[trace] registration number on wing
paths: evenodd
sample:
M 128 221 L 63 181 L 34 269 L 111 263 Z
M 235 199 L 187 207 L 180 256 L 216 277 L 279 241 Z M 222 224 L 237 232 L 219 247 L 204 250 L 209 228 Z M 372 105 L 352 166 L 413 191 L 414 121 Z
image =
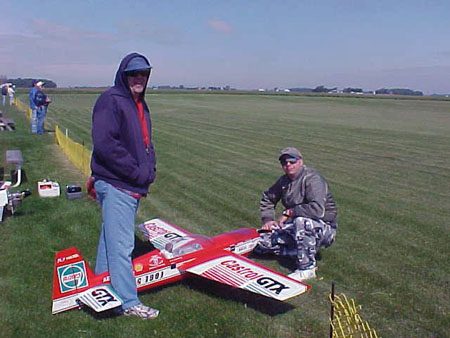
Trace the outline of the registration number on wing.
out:
M 163 279 L 164 275 L 164 271 L 157 271 L 159 272 L 154 272 L 141 275 L 138 277 L 136 277 L 136 283 L 138 287 L 143 286 L 154 283 L 158 281 Z

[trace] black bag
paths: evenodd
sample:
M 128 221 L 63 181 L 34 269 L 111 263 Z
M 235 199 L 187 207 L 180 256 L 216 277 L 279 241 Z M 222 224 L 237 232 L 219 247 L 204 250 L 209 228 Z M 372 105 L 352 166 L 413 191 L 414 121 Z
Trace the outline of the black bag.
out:
M 287 227 L 289 228 L 275 230 L 271 233 L 261 234 L 261 240 L 255 248 L 254 252 L 258 254 L 272 254 L 294 258 L 297 258 L 297 247 L 295 229 L 294 227 Z

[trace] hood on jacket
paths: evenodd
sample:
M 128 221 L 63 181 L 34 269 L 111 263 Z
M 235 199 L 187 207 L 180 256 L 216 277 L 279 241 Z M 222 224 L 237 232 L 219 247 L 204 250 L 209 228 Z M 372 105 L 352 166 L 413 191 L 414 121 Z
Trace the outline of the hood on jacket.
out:
M 115 87 L 122 92 L 125 96 L 132 95 L 129 87 L 125 73 L 125 69 L 130 61 L 134 58 L 139 57 L 144 59 L 148 64 L 151 67 L 150 63 L 146 57 L 140 54 L 134 52 L 129 54 L 123 58 L 116 73 L 114 84 Z M 145 96 L 145 93 L 149 78 L 148 76 L 142 96 Z

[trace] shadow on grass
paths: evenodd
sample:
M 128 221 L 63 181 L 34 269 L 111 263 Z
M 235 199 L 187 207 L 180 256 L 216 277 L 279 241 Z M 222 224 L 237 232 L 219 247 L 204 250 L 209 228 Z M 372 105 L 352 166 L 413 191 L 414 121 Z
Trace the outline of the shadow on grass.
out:
M 102 312 L 96 312 L 87 306 L 83 305 L 79 308 L 79 311 L 82 311 L 87 314 L 93 317 L 94 319 L 99 321 L 113 319 L 118 317 L 122 315 L 116 311 L 114 311 L 114 309 Z
M 190 277 L 181 282 L 189 288 L 196 290 L 217 298 L 235 301 L 240 303 L 257 311 L 270 316 L 274 316 L 285 313 L 296 308 L 294 306 L 288 303 L 279 301 L 240 289 L 236 288 L 197 276 L 191 275 Z

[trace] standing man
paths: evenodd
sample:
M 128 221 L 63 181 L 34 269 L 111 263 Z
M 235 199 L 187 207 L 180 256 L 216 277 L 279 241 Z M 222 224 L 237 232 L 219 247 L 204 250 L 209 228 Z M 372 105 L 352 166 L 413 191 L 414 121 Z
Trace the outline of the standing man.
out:
M 91 160 L 92 176 L 88 183 L 88 188 L 92 188 L 92 183 L 102 208 L 102 226 L 99 240 L 95 272 L 97 274 L 109 271 L 112 286 L 123 300 L 121 314 L 137 316 L 144 319 L 152 319 L 158 317 L 159 311 L 143 305 L 138 298 L 132 263 L 132 253 L 134 249 L 134 240 L 135 216 L 141 198 L 147 196 L 150 184 L 155 180 L 156 160 L 152 140 L 150 112 L 144 98 L 147 85 L 152 67 L 146 57 L 136 53 L 131 53 L 122 60 L 116 74 L 114 86 L 103 93 L 98 99 L 93 109 L 92 128 L 93 152 Z
M 298 149 L 290 147 L 281 150 L 278 158 L 285 174 L 278 179 L 276 183 L 263 193 L 260 205 L 262 224 L 262 230 L 273 231 L 263 236 L 258 248 L 259 252 L 271 252 L 279 255 L 291 257 L 296 259 L 297 269 L 288 276 L 300 281 L 316 277 L 316 253 L 321 246 L 328 247 L 333 243 L 337 227 L 337 209 L 326 180 L 317 172 L 313 169 L 304 165 L 303 157 Z M 277 223 L 275 219 L 275 207 L 280 200 L 285 208 Z M 287 223 L 290 219 L 292 223 Z
M 41 81 L 35 80 L 34 80 L 32 84 L 32 87 L 29 92 L 29 105 L 31 112 L 31 132 L 33 133 L 37 133 L 37 106 L 35 103 L 35 96 L 39 89 L 37 84 Z
M 2 102 L 3 108 L 6 104 L 6 98 L 8 94 L 8 88 L 9 88 L 8 84 L 3 84 L 1 88 L 2 96 Z
M 14 101 L 15 89 L 15 85 L 13 85 L 11 84 L 8 88 L 9 102 L 10 106 L 16 103 Z
M 40 136 L 44 134 L 44 127 L 45 117 L 47 113 L 48 106 L 51 102 L 52 100 L 51 99 L 47 97 L 43 90 L 43 87 L 45 83 L 42 81 L 40 81 L 36 83 L 37 90 L 34 96 L 34 102 L 36 106 L 37 128 L 37 132 Z

